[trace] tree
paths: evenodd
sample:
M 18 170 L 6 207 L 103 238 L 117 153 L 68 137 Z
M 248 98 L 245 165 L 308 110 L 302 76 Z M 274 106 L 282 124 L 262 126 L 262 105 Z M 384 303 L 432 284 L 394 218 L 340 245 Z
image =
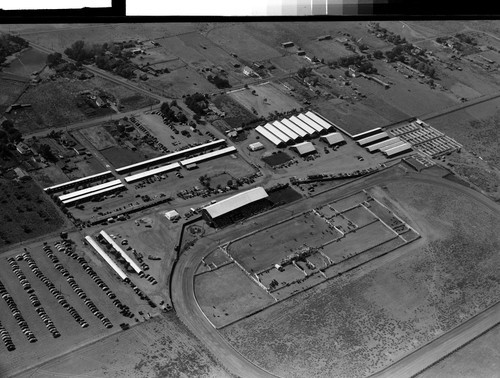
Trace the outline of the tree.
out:
M 59 64 L 63 61 L 62 58 L 62 54 L 56 52 L 52 54 L 48 54 L 46 62 L 49 67 L 51 68 Z
M 116 127 L 118 132 L 121 134 L 124 134 L 126 129 L 124 125 L 122 124 L 118 124 Z
M 57 158 L 53 153 L 49 145 L 45 144 L 41 144 L 43 145 L 40 145 L 38 150 L 39 150 L 40 155 L 47 160 L 53 162 L 57 161 Z
M 232 187 L 234 183 L 233 182 L 230 178 L 227 182 L 227 186 L 230 187 Z

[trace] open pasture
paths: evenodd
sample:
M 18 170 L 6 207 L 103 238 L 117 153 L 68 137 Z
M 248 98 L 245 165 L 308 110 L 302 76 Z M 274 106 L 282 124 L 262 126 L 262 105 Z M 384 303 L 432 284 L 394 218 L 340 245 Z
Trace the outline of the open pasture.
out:
M 342 235 L 340 232 L 347 233 L 354 229 L 355 229 L 355 225 L 348 219 L 344 217 L 341 215 L 336 215 L 329 219 L 328 222 L 330 224 L 337 230 L 341 231 L 336 233 L 339 237 Z
M 327 204 L 317 209 L 318 213 L 325 217 L 326 219 L 330 219 L 336 216 L 337 212 L 333 209 Z
M 244 89 L 232 92 L 229 93 L 229 96 L 237 101 L 247 109 L 251 111 L 251 113 L 253 108 L 257 113 L 260 116 L 266 117 L 276 111 L 279 112 L 286 112 L 295 109 L 300 109 L 301 105 L 296 100 L 282 92 L 272 83 L 266 83 L 261 85 L 249 86 L 249 89 Z M 255 90 L 255 94 L 251 93 Z
M 301 279 L 305 277 L 304 273 L 298 269 L 292 264 L 287 265 L 282 267 L 282 271 L 279 271 L 274 267 L 258 274 L 258 276 L 262 284 L 264 284 L 268 289 L 270 286 L 272 281 L 275 280 L 279 283 L 275 288 L 280 288 L 287 285 L 294 281 Z
M 375 222 L 371 224 L 347 234 L 342 238 L 326 245 L 322 248 L 322 252 L 332 260 L 337 262 L 352 254 L 356 254 L 375 246 L 397 236 L 397 235 L 380 222 Z
M 216 328 L 220 327 L 262 308 L 274 303 L 274 300 L 260 287 L 249 278 L 245 274 L 236 264 L 228 264 L 216 270 L 197 275 L 195 277 L 194 287 L 196 298 L 203 312 Z
M 269 227 L 258 232 L 231 243 L 228 248 L 228 253 L 241 264 L 248 272 L 258 272 L 277 263 L 297 249 L 304 245 L 311 246 L 318 246 L 336 238 L 332 235 L 332 231 L 326 222 L 311 212 L 307 213 L 273 226 Z
M 13 103 L 14 103 L 25 87 L 25 83 L 18 81 L 3 79 L 0 78 L 0 86 L 2 89 L 0 92 L 0 113 L 3 114 L 6 109 Z
M 150 77 L 147 82 L 148 86 L 154 87 L 161 91 L 165 96 L 178 99 L 182 97 L 182 95 L 190 95 L 197 92 L 202 93 L 213 93 L 217 91 L 217 88 L 204 77 L 191 67 L 189 66 L 185 66 L 165 74 L 163 74 L 157 77 Z
M 100 151 L 100 154 L 105 157 L 105 159 L 109 161 L 114 168 L 118 168 L 137 163 L 142 161 L 146 159 L 142 154 L 136 151 L 132 151 L 126 148 L 114 146 L 115 147 L 110 147 Z

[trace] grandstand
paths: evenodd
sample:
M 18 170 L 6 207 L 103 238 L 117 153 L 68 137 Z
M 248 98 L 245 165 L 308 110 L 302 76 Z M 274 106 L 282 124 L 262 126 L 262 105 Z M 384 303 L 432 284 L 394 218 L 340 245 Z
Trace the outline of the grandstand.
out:
M 240 193 L 208 206 L 202 209 L 202 216 L 209 225 L 216 227 L 222 227 L 243 219 L 267 207 L 271 206 L 271 202 L 269 201 L 267 192 L 261 186 L 253 189 Z

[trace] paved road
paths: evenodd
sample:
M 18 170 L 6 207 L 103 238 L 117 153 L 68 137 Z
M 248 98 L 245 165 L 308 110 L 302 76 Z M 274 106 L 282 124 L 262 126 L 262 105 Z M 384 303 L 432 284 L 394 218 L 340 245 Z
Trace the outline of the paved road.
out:
M 237 351 L 212 327 L 199 307 L 194 296 L 194 274 L 201 259 L 219 244 L 232 239 L 250 231 L 251 225 L 246 223 L 246 227 L 235 225 L 221 231 L 205 239 L 206 243 L 184 253 L 180 258 L 173 273 L 172 284 L 172 299 L 177 315 L 202 341 L 219 360 L 231 373 L 244 377 L 270 377 L 272 374 L 260 368 L 248 360 Z M 499 311 L 493 312 L 486 312 L 475 322 L 468 322 L 448 336 L 446 334 L 436 340 L 426 348 L 422 348 L 418 353 L 408 357 L 403 361 L 394 365 L 384 377 L 405 376 L 398 374 L 392 375 L 392 371 L 404 373 L 409 372 L 420 371 L 438 359 L 442 353 L 448 353 L 482 331 L 484 327 L 498 319 Z M 431 183 L 470 195 L 494 212 L 498 212 L 500 207 L 479 193 L 455 183 L 432 175 L 411 173 L 405 175 L 396 167 L 380 174 L 376 174 L 347 185 L 341 189 L 336 195 L 341 196 L 356 192 L 362 187 L 385 184 L 392 181 L 403 180 L 408 180 Z M 331 194 L 327 192 L 315 197 L 299 201 L 285 208 L 293 208 L 295 212 L 303 211 L 331 199 Z M 260 224 L 266 223 L 267 213 L 258 220 Z M 409 368 L 405 370 L 406 362 L 410 363 Z M 274 211 L 284 211 L 282 207 Z

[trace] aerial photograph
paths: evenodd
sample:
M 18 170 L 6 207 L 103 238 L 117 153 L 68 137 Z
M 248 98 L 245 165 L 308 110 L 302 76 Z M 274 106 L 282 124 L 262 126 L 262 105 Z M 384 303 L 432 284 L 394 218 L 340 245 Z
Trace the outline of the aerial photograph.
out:
M 6 23 L 0 25 L 0 358 L 0 378 L 160 378 L 165 377 L 394 378 L 499 378 L 500 366 L 500 20 L 397 20 L 299 21 L 128 22 L 112 23 Z

